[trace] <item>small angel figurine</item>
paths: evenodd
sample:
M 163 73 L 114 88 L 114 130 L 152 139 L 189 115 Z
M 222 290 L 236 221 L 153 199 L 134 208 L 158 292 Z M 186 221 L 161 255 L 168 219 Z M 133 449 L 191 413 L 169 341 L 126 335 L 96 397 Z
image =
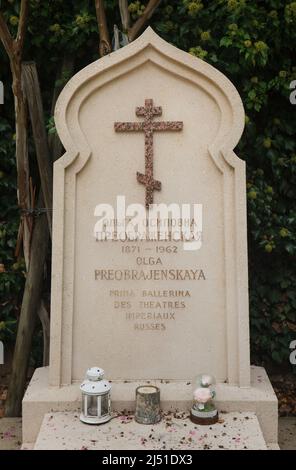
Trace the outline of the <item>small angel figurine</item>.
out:
M 214 377 L 204 374 L 199 374 L 193 382 L 193 405 L 191 409 L 190 417 L 191 421 L 197 424 L 207 425 L 216 423 L 218 420 L 218 412 L 215 406 L 214 401 L 216 394 L 214 389 L 215 381 Z

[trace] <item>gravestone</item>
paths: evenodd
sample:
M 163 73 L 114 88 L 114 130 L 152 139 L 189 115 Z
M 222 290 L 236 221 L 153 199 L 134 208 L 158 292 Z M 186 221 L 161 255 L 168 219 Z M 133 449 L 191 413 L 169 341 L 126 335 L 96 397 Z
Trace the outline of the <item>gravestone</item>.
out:
M 233 85 L 216 70 L 203 62 L 199 72 L 191 68 L 197 60 L 174 49 L 159 40 L 158 47 L 164 47 L 166 55 L 154 47 L 138 52 L 139 45 L 129 52 L 128 60 L 118 63 L 118 53 L 111 55 L 106 69 L 101 71 L 99 62 L 86 68 L 66 86 L 57 104 L 56 126 L 67 153 L 55 164 L 52 313 L 51 383 L 57 385 L 80 381 L 90 364 L 102 364 L 110 378 L 126 380 L 151 379 L 189 380 L 195 373 L 205 370 L 214 374 L 219 382 L 249 385 L 249 359 L 245 187 L 245 164 L 232 153 L 243 130 L 244 116 L 241 100 Z M 113 220 L 118 218 L 117 197 L 125 198 L 125 205 L 174 204 L 200 204 L 202 208 L 201 248 L 192 251 L 184 249 L 182 241 L 120 240 L 116 239 L 100 240 L 95 235 L 95 224 L 100 221 L 98 204 L 109 204 L 115 211 L 105 221 L 110 230 Z M 168 214 L 172 224 L 178 224 L 178 214 Z
M 213 374 L 217 379 L 221 405 L 232 411 L 262 411 L 262 425 L 269 441 L 275 441 L 276 425 L 273 421 L 276 414 L 276 401 L 264 370 L 254 369 L 251 377 L 249 354 L 249 335 L 245 163 L 233 153 L 244 128 L 244 111 L 238 92 L 230 81 L 212 66 L 168 44 L 148 28 L 140 38 L 128 46 L 86 67 L 70 80 L 59 97 L 55 117 L 57 130 L 66 152 L 54 165 L 53 250 L 51 313 L 51 345 L 49 370 L 37 370 L 24 401 L 24 420 L 28 423 L 37 407 L 42 416 L 49 410 L 75 409 L 79 399 L 78 387 L 88 367 L 97 365 L 105 369 L 108 379 L 113 380 L 113 406 L 132 405 L 136 383 L 156 382 L 161 388 L 164 407 L 189 407 L 191 398 L 189 383 L 193 376 L 204 371 Z M 36 431 L 25 431 L 25 442 L 35 441 Z

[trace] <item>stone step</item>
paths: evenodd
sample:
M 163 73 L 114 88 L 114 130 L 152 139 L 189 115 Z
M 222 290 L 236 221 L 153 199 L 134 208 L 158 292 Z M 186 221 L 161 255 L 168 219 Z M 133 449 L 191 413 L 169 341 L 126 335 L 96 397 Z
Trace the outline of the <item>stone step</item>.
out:
M 135 422 L 133 415 L 118 415 L 108 423 L 99 426 L 93 425 L 87 425 L 80 422 L 78 413 L 64 412 L 54 412 L 45 415 L 35 444 L 34 450 L 124 450 L 159 450 L 163 449 L 184 450 L 222 449 L 235 450 L 263 450 L 267 449 L 256 414 L 251 412 L 240 412 L 220 413 L 220 418 L 218 423 L 208 426 L 201 426 L 193 424 L 186 413 L 180 413 L 164 412 L 162 421 L 155 425 L 142 425 Z

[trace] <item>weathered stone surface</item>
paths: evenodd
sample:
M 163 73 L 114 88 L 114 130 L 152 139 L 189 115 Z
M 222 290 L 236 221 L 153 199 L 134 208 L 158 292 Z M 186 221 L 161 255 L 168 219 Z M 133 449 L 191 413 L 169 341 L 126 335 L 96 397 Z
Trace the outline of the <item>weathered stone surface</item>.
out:
M 87 426 L 80 422 L 78 414 L 68 413 L 50 413 L 45 415 L 40 432 L 34 450 L 42 450 L 46 449 L 59 450 L 148 450 L 159 449 L 187 450 L 191 449 L 202 450 L 266 450 L 266 445 L 258 422 L 254 413 L 225 413 L 221 415 L 219 423 L 209 426 L 202 426 L 194 425 L 184 413 L 168 413 L 164 414 L 162 421 L 152 426 L 139 424 L 134 421 L 133 415 L 120 415 L 107 424 L 100 426 Z

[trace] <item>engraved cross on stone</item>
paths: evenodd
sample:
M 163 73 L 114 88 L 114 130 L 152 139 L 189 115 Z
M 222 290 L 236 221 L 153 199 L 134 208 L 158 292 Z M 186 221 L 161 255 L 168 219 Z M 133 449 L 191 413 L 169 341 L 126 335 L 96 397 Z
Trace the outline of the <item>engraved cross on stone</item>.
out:
M 145 107 L 136 107 L 136 115 L 144 118 L 144 122 L 115 122 L 114 127 L 116 132 L 144 132 L 145 140 L 145 175 L 137 171 L 137 181 L 146 186 L 146 191 L 145 204 L 148 209 L 153 202 L 153 194 L 154 190 L 161 190 L 161 182 L 153 179 L 153 133 L 156 131 L 179 131 L 183 129 L 183 122 L 179 121 L 153 121 L 154 117 L 162 115 L 162 107 L 153 107 L 153 99 L 145 99 Z

